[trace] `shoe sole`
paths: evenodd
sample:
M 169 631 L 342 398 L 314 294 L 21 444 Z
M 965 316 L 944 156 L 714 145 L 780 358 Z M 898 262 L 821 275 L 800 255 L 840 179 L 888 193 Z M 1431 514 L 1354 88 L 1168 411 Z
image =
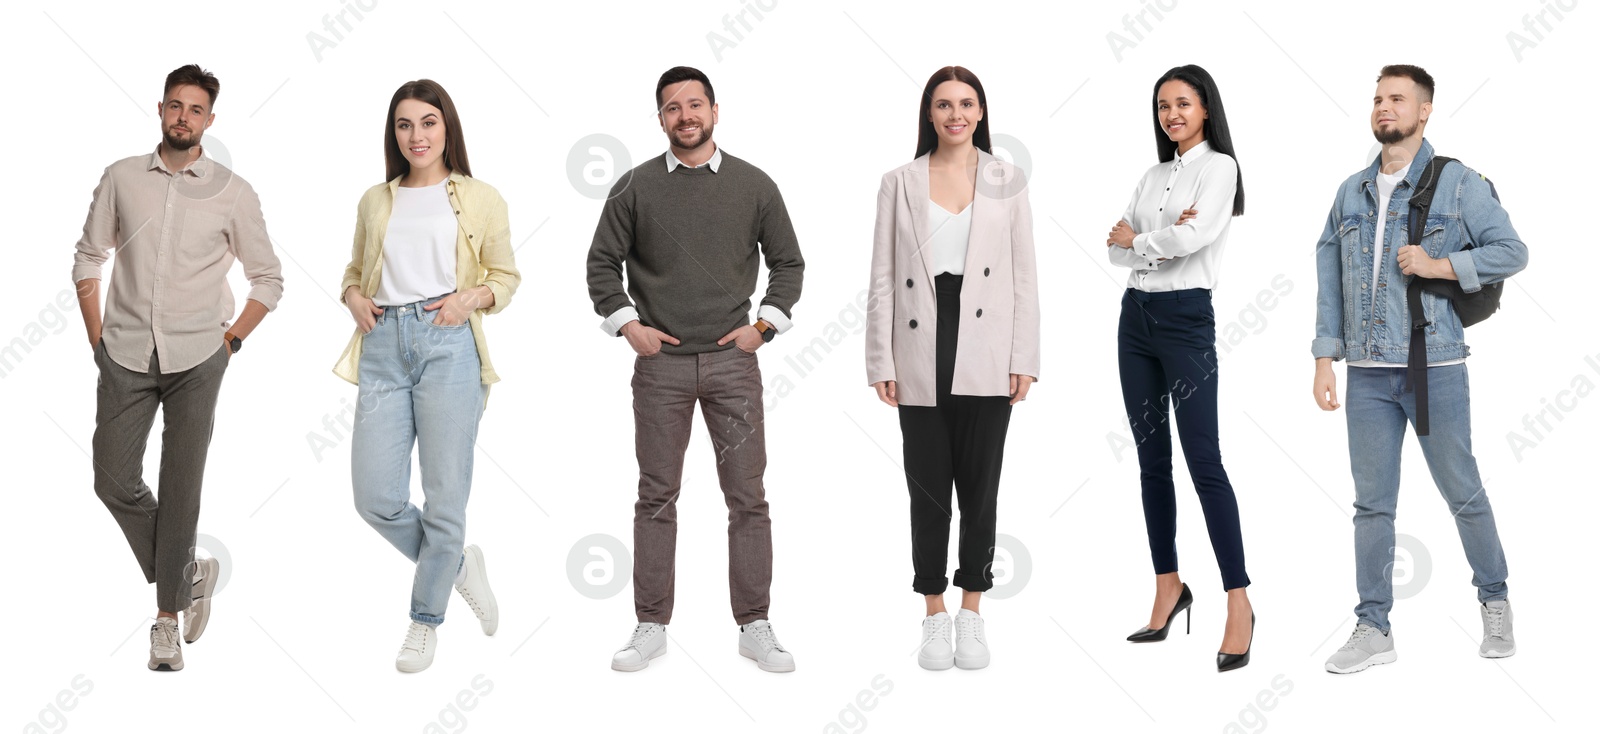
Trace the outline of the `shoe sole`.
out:
M 1330 663 L 1324 666 L 1328 672 L 1338 674 L 1349 674 L 1362 671 L 1375 665 L 1393 663 L 1398 659 L 1395 651 L 1391 650 L 1385 652 L 1374 654 L 1354 667 L 1345 669 L 1341 669 Z
M 954 656 L 947 658 L 928 658 L 918 655 L 918 665 L 924 669 L 936 671 L 949 669 L 954 666 L 956 662 Z
M 792 663 L 781 666 L 767 663 L 759 659 L 755 653 L 741 646 L 739 651 L 741 655 L 754 661 L 761 670 L 769 672 L 793 672 L 796 666 Z
M 475 546 L 468 546 L 467 562 L 473 565 L 476 572 L 482 580 L 482 585 L 487 594 L 487 599 L 480 605 L 486 608 L 488 619 L 480 618 L 480 624 L 485 635 L 493 636 L 498 629 L 498 607 L 487 577 L 486 566 L 481 550 Z
M 1510 657 L 1514 655 L 1516 651 L 1515 646 L 1509 650 L 1504 652 L 1496 651 L 1484 651 L 1480 650 L 1480 657 L 1491 659 L 1496 659 Z
M 612 670 L 623 672 L 637 672 L 643 670 L 649 666 L 650 661 L 665 654 L 667 647 L 664 645 L 649 655 L 640 663 L 636 665 L 630 665 L 619 663 L 614 659 L 611 665 Z
M 190 611 L 185 613 L 195 620 L 190 626 L 193 630 L 186 630 L 184 637 L 185 643 L 191 644 L 197 641 L 203 634 L 209 622 L 211 600 L 216 584 L 217 576 L 220 572 L 220 563 L 213 558 L 209 558 L 206 572 L 201 581 L 200 595 L 192 600 Z
M 987 654 L 980 658 L 964 658 L 958 655 L 954 659 L 954 664 L 959 668 L 965 670 L 976 670 L 986 668 L 990 662 L 990 658 Z
M 400 672 L 409 673 L 415 673 L 424 671 L 431 666 L 431 659 L 418 665 L 407 665 L 397 660 L 396 667 Z
M 151 671 L 166 672 L 174 672 L 183 670 L 183 663 L 179 661 L 175 663 L 153 663 L 148 666 Z

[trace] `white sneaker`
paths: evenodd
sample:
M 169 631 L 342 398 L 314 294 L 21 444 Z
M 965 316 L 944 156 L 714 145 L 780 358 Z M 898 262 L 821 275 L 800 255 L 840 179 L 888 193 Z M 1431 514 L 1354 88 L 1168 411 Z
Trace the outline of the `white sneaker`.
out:
M 402 672 L 412 673 L 424 670 L 430 666 L 435 656 L 437 645 L 437 633 L 434 627 L 420 622 L 412 621 L 408 629 L 405 640 L 396 659 L 396 668 Z
M 179 671 L 184 667 L 177 619 L 170 617 L 158 617 L 150 630 L 151 648 L 148 666 L 149 670 L 170 671 Z
M 496 599 L 489 585 L 484 557 L 480 548 L 475 545 L 468 545 L 463 552 L 464 579 L 454 587 L 479 620 L 484 634 L 494 635 L 498 626 L 498 609 Z
M 1480 656 L 1487 658 L 1499 658 L 1513 656 L 1516 651 L 1512 627 L 1512 612 L 1507 600 L 1485 602 L 1480 606 L 1484 635 L 1480 648 Z
M 968 609 L 962 608 L 955 619 L 956 638 L 955 642 L 954 661 L 957 667 L 970 670 L 986 668 L 990 662 L 990 655 L 984 630 L 984 620 L 979 614 Z
M 955 663 L 955 648 L 952 639 L 952 619 L 945 611 L 925 617 L 922 623 L 922 642 L 918 652 L 918 662 L 921 667 L 928 670 L 943 670 L 951 668 Z
M 1386 634 L 1364 623 L 1360 623 L 1356 627 L 1348 641 L 1326 661 L 1325 668 L 1329 672 L 1343 674 L 1359 672 L 1375 665 L 1395 662 L 1397 658 L 1392 634 Z
M 196 558 L 191 593 L 191 603 L 189 609 L 184 612 L 184 621 L 183 638 L 185 643 L 193 643 L 199 639 L 207 627 L 211 605 L 211 600 L 220 572 L 220 565 L 216 558 Z
M 791 672 L 795 670 L 794 658 L 781 644 L 777 639 L 767 619 L 761 619 L 740 627 L 739 651 L 741 655 L 755 661 L 760 669 L 769 672 Z
M 649 661 L 666 653 L 666 626 L 652 621 L 637 624 L 627 644 L 614 655 L 611 666 L 613 670 L 625 672 L 636 672 L 648 667 Z

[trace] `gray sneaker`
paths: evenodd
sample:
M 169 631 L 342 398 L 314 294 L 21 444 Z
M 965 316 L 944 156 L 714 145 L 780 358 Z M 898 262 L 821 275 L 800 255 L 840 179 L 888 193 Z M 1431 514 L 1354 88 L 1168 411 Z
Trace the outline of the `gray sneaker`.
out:
M 1480 607 L 1483 629 L 1483 640 L 1480 646 L 1480 656 L 1487 658 L 1499 658 L 1513 656 L 1516 650 L 1513 634 L 1513 615 L 1507 599 L 1483 603 Z
M 1386 634 L 1364 623 L 1359 623 L 1348 641 L 1326 661 L 1325 669 L 1331 673 L 1346 674 L 1362 671 L 1374 665 L 1394 662 L 1397 658 L 1391 633 Z
M 176 671 L 183 669 L 183 662 L 177 619 L 170 617 L 158 617 L 155 624 L 151 626 L 151 651 L 148 666 L 149 670 Z
M 184 627 L 183 638 L 185 643 L 193 643 L 199 639 L 207 627 L 211 608 L 211 601 L 220 572 L 220 565 L 216 558 L 196 558 L 191 595 L 191 605 L 184 615 Z

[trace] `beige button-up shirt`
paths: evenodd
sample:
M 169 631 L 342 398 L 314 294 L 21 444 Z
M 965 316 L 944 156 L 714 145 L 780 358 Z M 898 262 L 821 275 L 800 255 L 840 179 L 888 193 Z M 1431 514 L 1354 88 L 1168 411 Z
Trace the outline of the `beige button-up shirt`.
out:
M 82 237 L 77 244 L 72 280 L 101 279 L 102 266 L 113 249 L 118 253 L 106 291 L 102 338 L 108 357 L 129 370 L 148 372 L 152 350 L 159 351 L 161 373 L 179 372 L 195 367 L 222 347 L 222 336 L 234 314 L 234 298 L 226 277 L 235 259 L 241 261 L 251 285 L 248 298 L 274 310 L 282 294 L 281 267 L 266 230 L 257 194 L 243 178 L 204 155 L 180 172 L 172 173 L 156 150 L 152 154 L 126 158 L 107 167 L 95 192 Z

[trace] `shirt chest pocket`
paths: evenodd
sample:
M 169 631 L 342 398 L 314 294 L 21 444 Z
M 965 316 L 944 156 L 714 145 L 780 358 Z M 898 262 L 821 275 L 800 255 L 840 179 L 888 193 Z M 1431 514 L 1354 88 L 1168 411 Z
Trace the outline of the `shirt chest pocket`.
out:
M 1358 215 L 1347 216 L 1341 221 L 1337 230 L 1337 235 L 1340 240 L 1342 249 L 1346 256 L 1346 260 L 1350 261 L 1355 254 L 1361 250 L 1361 217 Z
M 228 243 L 225 231 L 226 220 L 220 215 L 191 207 L 185 211 L 177 243 L 178 252 L 186 261 L 200 263 L 210 262 L 221 258 L 228 250 Z
M 1447 254 L 1446 219 L 1430 217 L 1425 224 L 1420 244 L 1431 257 L 1436 258 L 1442 257 Z

